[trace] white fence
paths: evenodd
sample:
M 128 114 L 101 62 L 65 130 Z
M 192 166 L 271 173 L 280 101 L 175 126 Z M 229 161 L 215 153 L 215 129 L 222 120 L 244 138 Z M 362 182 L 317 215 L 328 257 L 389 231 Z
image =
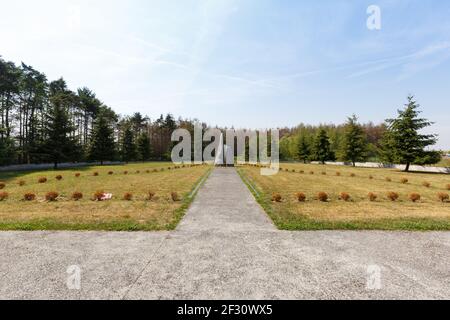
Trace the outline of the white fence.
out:
M 29 171 L 40 170 L 53 169 L 54 165 L 52 164 L 25 164 L 23 165 L 16 165 L 6 166 L 0 167 L 0 172 L 19 171 Z M 79 163 L 62 163 L 58 164 L 58 168 L 61 169 L 84 167 L 100 165 L 100 162 L 93 163 L 81 162 Z M 122 164 L 121 162 L 104 162 L 104 165 L 117 165 Z
M 439 173 L 450 174 L 450 167 L 430 167 L 426 166 L 410 165 L 410 171 L 418 172 L 431 173 Z M 385 164 L 379 163 L 369 162 L 364 163 L 356 163 L 356 167 L 371 168 L 388 168 L 401 170 L 405 170 L 406 165 Z M 341 162 L 326 162 L 327 165 L 347 166 L 351 166 L 351 163 Z M 315 164 L 319 164 L 319 162 L 312 162 Z

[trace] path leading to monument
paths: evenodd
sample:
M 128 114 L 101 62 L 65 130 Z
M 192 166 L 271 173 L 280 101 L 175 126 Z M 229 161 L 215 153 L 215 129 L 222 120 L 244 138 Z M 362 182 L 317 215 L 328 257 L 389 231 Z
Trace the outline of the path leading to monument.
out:
M 0 298 L 101 299 L 362 299 L 374 298 L 413 299 L 433 298 L 450 299 L 450 232 L 413 233 L 403 232 L 350 232 L 346 231 L 316 232 L 285 232 L 276 229 L 232 168 L 216 168 L 201 189 L 183 221 L 174 232 L 137 233 L 81 232 L 0 232 Z M 81 269 L 81 290 L 68 290 L 66 269 L 71 265 L 78 265 Z M 381 271 L 379 281 L 369 277 L 376 266 Z M 367 289 L 368 280 L 380 288 Z

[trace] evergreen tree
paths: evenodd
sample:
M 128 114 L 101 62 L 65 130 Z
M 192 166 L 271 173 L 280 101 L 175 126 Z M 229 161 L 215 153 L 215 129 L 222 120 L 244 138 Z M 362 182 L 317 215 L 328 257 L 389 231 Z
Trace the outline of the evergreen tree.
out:
M 91 143 L 89 153 L 89 158 L 92 160 L 101 162 L 101 165 L 103 165 L 104 161 L 111 160 L 115 159 L 116 149 L 116 145 L 114 139 L 114 132 L 109 123 L 107 118 L 102 111 L 97 118 L 95 122 L 91 138 Z
M 348 121 L 346 125 L 343 139 L 342 152 L 342 156 L 343 160 L 352 162 L 353 167 L 356 167 L 356 162 L 361 161 L 365 161 L 366 159 L 367 142 L 365 134 L 363 128 L 358 124 L 358 120 L 355 114 L 352 117 L 348 118 Z
M 63 161 L 77 161 L 80 155 L 80 147 L 76 142 L 76 140 L 73 135 L 75 128 L 70 121 L 68 113 L 61 105 L 61 99 L 65 98 L 62 96 L 55 96 L 53 105 L 46 116 L 46 124 L 45 128 L 46 138 L 42 149 L 48 158 L 54 165 L 54 169 L 57 169 L 59 163 Z
M 297 156 L 299 160 L 304 162 L 306 164 L 309 159 L 310 159 L 311 153 L 310 147 L 307 140 L 305 135 L 301 135 L 298 141 L 298 145 Z
M 319 131 L 314 142 L 314 156 L 315 160 L 320 161 L 323 165 L 327 161 L 333 161 L 335 160 L 335 156 L 331 149 L 331 145 L 326 131 L 322 127 Z
M 149 137 L 147 133 L 142 133 L 138 138 L 137 144 L 138 146 L 139 160 L 144 161 L 146 161 L 150 160 L 151 154 L 150 138 Z
M 127 127 L 124 132 L 122 142 L 122 160 L 127 163 L 131 161 L 132 161 L 136 160 L 137 156 L 136 146 L 134 140 L 134 136 L 132 131 L 130 127 Z
M 406 165 L 405 171 L 408 172 L 411 164 L 415 163 L 420 164 L 429 164 L 437 159 L 436 152 L 429 151 L 425 151 L 426 147 L 434 145 L 437 140 L 436 135 L 431 134 L 421 134 L 419 131 L 433 124 L 425 119 L 419 118 L 420 111 L 418 110 L 419 106 L 413 96 L 409 96 L 408 101 L 404 109 L 398 111 L 398 117 L 395 119 L 390 119 L 386 120 L 387 126 L 387 130 L 383 139 L 383 153 L 384 159 L 390 162 L 397 162 Z

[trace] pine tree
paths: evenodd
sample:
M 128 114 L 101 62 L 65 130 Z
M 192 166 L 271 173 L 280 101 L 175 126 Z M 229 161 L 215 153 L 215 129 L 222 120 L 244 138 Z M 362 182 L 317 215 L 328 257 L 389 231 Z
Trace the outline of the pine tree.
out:
M 149 137 L 147 133 L 142 133 L 138 138 L 137 144 L 138 146 L 139 160 L 144 161 L 146 161 L 150 160 L 151 154 L 150 138 Z
M 136 160 L 137 156 L 136 146 L 134 140 L 134 136 L 132 131 L 130 127 L 127 127 L 124 132 L 122 143 L 122 160 L 127 163 L 131 161 L 132 161 Z
M 316 137 L 314 144 L 314 158 L 318 161 L 320 161 L 324 165 L 326 161 L 330 161 L 335 160 L 335 156 L 331 149 L 331 145 L 329 139 L 329 138 L 325 129 L 320 129 L 319 132 Z
M 307 140 L 305 135 L 301 135 L 298 141 L 298 145 L 297 156 L 299 160 L 304 162 L 306 164 L 309 159 L 310 159 L 311 153 L 310 147 Z
M 361 161 L 365 161 L 366 157 L 367 143 L 365 134 L 363 128 L 358 124 L 358 120 L 355 114 L 352 117 L 348 118 L 348 121 L 345 127 L 342 149 L 342 158 L 346 161 L 351 161 L 353 166 L 356 167 L 356 162 Z
M 49 159 L 54 165 L 54 169 L 57 169 L 59 163 L 63 161 L 77 161 L 81 152 L 80 147 L 77 143 L 73 135 L 75 128 L 69 119 L 68 111 L 62 106 L 62 103 L 63 96 L 56 96 L 53 100 L 53 104 L 46 116 L 46 122 L 45 129 L 46 139 L 42 148 Z
M 114 139 L 114 132 L 109 124 L 107 118 L 102 111 L 97 118 L 95 122 L 91 138 L 91 143 L 89 153 L 89 159 L 96 161 L 100 161 L 102 166 L 105 161 L 114 159 L 116 154 L 116 145 Z
M 436 144 L 437 140 L 437 136 L 432 134 L 421 134 L 419 131 L 433 124 L 425 119 L 419 118 L 420 111 L 417 109 L 421 106 L 415 101 L 413 96 L 409 96 L 408 101 L 404 109 L 398 111 L 398 118 L 385 120 L 388 128 L 383 139 L 383 156 L 384 160 L 406 164 L 405 172 L 408 172 L 411 164 L 415 163 L 422 164 L 426 164 L 437 160 L 436 152 L 429 151 L 425 151 L 426 147 Z

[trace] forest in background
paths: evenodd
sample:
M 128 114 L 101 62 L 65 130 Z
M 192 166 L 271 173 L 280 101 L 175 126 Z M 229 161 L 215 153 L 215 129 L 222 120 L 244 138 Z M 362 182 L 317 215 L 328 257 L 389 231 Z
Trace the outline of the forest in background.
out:
M 175 129 L 182 128 L 193 133 L 197 119 L 176 119 L 170 113 L 153 117 L 137 113 L 130 115 L 119 115 L 110 107 L 104 104 L 94 91 L 86 87 L 71 91 L 63 78 L 49 82 L 45 74 L 24 63 L 18 66 L 11 62 L 3 60 L 0 55 L 0 165 L 52 163 L 56 166 L 62 162 L 99 161 L 125 161 L 170 160 L 172 147 L 171 134 Z M 418 105 L 410 96 L 405 111 L 399 111 L 399 118 L 388 120 L 383 124 L 359 124 L 356 116 L 350 117 L 347 123 L 339 125 L 330 124 L 315 126 L 301 124 L 294 128 L 280 128 L 280 156 L 282 160 L 313 161 L 326 161 L 339 160 L 353 162 L 366 160 L 412 164 L 431 164 L 439 162 L 442 157 L 440 152 L 429 151 L 428 147 L 434 145 L 437 137 L 433 135 L 420 135 L 420 130 L 430 125 L 428 121 L 419 118 Z M 410 149 L 404 152 L 405 143 Z M 203 130 L 209 127 L 203 122 Z

